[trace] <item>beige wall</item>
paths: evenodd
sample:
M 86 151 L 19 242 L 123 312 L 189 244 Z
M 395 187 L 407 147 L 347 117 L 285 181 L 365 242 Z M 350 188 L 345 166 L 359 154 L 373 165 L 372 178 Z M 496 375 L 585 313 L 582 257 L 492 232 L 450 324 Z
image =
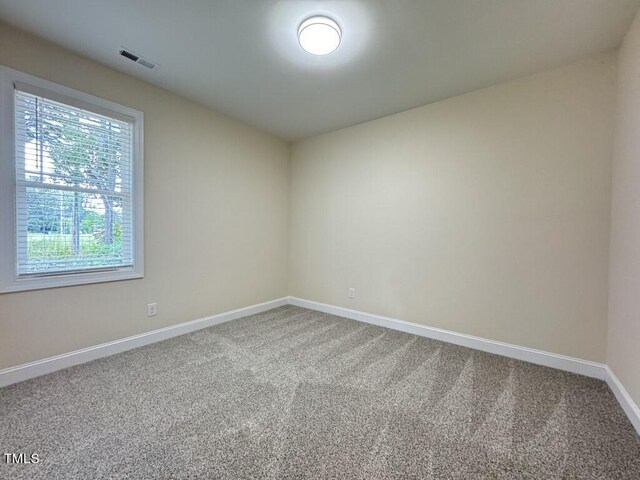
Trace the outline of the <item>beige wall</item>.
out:
M 625 39 L 619 54 L 618 96 L 616 117 L 613 168 L 611 242 L 609 280 L 609 321 L 607 363 L 622 383 L 636 404 L 640 406 L 640 82 L 640 14 L 635 20 Z
M 292 149 L 292 199 L 289 291 L 291 295 L 595 361 L 605 361 L 612 135 L 616 56 L 611 52 L 581 62 L 296 143 Z M 356 299 L 347 299 L 348 287 L 356 288 Z
M 280 297 L 286 296 L 289 168 L 289 146 L 284 142 L 232 121 L 196 104 L 75 55 L 0 23 L 0 63 L 143 111 L 145 116 L 145 279 L 0 295 L 0 369 L 49 356 Z M 158 317 L 146 318 L 147 302 L 158 302 Z

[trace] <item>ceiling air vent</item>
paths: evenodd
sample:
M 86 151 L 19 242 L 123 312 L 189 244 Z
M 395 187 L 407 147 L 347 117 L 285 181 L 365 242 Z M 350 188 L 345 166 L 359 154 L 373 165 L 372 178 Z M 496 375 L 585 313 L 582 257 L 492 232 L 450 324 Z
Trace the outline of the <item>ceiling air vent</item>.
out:
M 147 68 L 153 70 L 158 69 L 159 65 L 148 60 L 136 54 L 125 48 L 121 48 L 119 52 L 120 55 L 126 58 Z

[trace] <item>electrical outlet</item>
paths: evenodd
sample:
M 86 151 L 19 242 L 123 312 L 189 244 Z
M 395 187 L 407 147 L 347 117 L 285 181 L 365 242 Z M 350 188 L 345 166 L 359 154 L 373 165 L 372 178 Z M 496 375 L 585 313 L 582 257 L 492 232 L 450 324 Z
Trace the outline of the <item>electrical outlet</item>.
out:
M 348 293 L 348 297 L 353 299 L 354 297 L 355 299 L 355 288 L 349 288 Z
M 147 316 L 149 317 L 158 315 L 157 314 L 157 304 L 155 303 L 151 303 L 147 305 Z

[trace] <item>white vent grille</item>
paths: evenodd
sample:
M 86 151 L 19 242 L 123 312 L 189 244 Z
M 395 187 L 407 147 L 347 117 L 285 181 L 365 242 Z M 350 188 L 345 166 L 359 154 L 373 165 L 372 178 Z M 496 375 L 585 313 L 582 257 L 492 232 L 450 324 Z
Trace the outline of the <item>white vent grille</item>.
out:
M 150 61 L 133 52 L 129 49 L 121 47 L 119 54 L 124 57 L 151 70 L 155 70 L 160 67 L 158 64 Z
M 157 65 L 144 59 L 140 58 L 139 58 L 137 62 L 137 63 L 146 67 L 150 69 L 154 69 L 158 66 Z

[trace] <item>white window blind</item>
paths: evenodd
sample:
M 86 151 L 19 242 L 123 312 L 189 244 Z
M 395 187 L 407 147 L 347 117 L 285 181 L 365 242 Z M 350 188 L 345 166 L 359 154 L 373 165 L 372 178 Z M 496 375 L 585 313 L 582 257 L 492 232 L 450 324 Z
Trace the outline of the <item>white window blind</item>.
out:
M 134 266 L 133 220 L 134 123 L 119 116 L 97 113 L 16 88 L 14 97 L 15 133 L 17 276 L 55 275 Z

